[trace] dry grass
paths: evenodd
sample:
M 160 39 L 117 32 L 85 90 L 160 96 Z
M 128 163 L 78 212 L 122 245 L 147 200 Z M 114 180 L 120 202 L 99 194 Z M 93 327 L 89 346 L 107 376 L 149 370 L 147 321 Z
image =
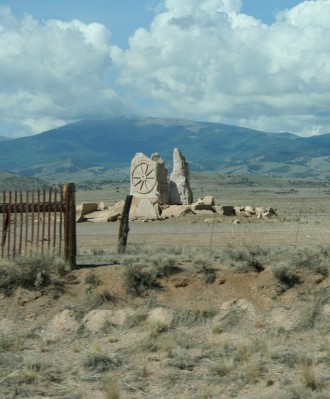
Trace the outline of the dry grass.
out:
M 153 248 L 124 254 L 118 258 L 122 265 L 116 269 L 97 268 L 73 271 L 79 282 L 55 300 L 48 294 L 59 275 L 49 266 L 47 277 L 38 280 L 35 273 L 30 278 L 25 290 L 42 293 L 29 302 L 16 305 L 16 314 L 6 314 L 7 308 L 20 299 L 19 283 L 3 279 L 2 318 L 14 317 L 20 331 L 0 334 L 0 397 L 12 397 L 14 391 L 17 398 L 47 396 L 62 399 L 87 399 L 94 397 L 109 399 L 156 397 L 169 399 L 175 397 L 194 399 L 246 397 L 256 399 L 326 399 L 330 387 L 329 338 L 330 330 L 328 313 L 329 297 L 329 282 L 325 272 L 320 272 L 319 259 L 324 266 L 327 253 L 324 249 L 319 257 L 314 253 L 305 254 L 301 262 L 297 262 L 297 251 L 273 251 L 256 247 L 249 249 L 227 248 L 211 252 L 207 249 L 162 249 L 157 254 Z M 59 314 L 64 309 L 72 309 L 79 328 L 52 335 L 47 329 L 50 321 L 48 312 L 57 305 Z M 82 319 L 90 309 L 111 311 L 111 318 L 96 332 L 86 331 Z M 279 296 L 270 293 L 279 286 L 284 287 Z M 128 313 L 121 321 L 116 312 Z M 181 279 L 187 280 L 187 285 L 175 285 Z M 20 333 L 25 326 L 30 328 L 29 334 Z M 316 283 L 314 278 L 319 276 L 325 277 Z M 168 314 L 170 319 L 161 319 L 163 314 Z M 220 285 L 218 275 L 224 277 Z
M 16 288 L 21 287 L 28 290 L 40 290 L 44 292 L 48 291 L 52 291 L 54 295 L 60 295 L 63 291 L 63 283 L 58 277 L 63 274 L 64 264 L 52 257 L 33 256 L 35 257 L 22 258 L 18 258 L 13 261 L 7 260 L 0 260 L 0 291 L 9 296 L 14 292 Z

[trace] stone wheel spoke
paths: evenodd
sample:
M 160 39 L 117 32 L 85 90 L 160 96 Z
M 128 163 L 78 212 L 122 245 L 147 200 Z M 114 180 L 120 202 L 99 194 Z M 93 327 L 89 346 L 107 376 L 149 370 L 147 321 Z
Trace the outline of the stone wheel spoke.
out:
M 146 194 L 152 191 L 156 183 L 156 173 L 154 168 L 150 165 L 146 163 L 143 162 L 138 165 L 135 168 L 132 173 L 132 180 L 134 187 L 135 185 L 136 190 L 142 194 Z

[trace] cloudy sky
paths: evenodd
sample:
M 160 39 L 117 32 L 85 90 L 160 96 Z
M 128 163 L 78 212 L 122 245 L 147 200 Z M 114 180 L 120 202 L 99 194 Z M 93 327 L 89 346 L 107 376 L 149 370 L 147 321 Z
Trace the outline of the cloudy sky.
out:
M 330 0 L 117 0 L 0 0 L 0 135 L 14 137 L 34 134 L 78 120 L 134 113 L 139 115 L 188 118 L 194 120 L 226 123 L 268 131 L 288 131 L 303 135 L 330 133 Z

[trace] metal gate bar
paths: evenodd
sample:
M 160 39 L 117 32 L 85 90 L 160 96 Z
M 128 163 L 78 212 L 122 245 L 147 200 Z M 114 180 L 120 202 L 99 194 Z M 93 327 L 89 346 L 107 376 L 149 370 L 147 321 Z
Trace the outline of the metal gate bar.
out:
M 56 253 L 62 256 L 62 246 L 64 240 L 64 258 L 72 264 L 75 264 L 76 248 L 75 207 L 75 186 L 71 183 L 54 189 L 52 188 L 26 192 L 18 191 L 2 192 L 2 203 L 0 203 L 0 215 L 2 215 L 2 223 L 0 223 L 1 233 L 1 257 L 31 256 L 34 251 L 41 254 L 48 253 Z

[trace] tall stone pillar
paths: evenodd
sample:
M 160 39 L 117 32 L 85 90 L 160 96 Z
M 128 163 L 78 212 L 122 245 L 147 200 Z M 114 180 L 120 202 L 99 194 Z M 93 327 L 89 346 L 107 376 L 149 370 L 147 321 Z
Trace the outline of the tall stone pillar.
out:
M 173 171 L 170 177 L 170 203 L 174 205 L 185 205 L 193 203 L 193 196 L 192 191 L 190 187 L 189 176 L 189 169 L 188 162 L 186 162 L 184 157 L 179 149 L 175 148 L 173 154 Z

